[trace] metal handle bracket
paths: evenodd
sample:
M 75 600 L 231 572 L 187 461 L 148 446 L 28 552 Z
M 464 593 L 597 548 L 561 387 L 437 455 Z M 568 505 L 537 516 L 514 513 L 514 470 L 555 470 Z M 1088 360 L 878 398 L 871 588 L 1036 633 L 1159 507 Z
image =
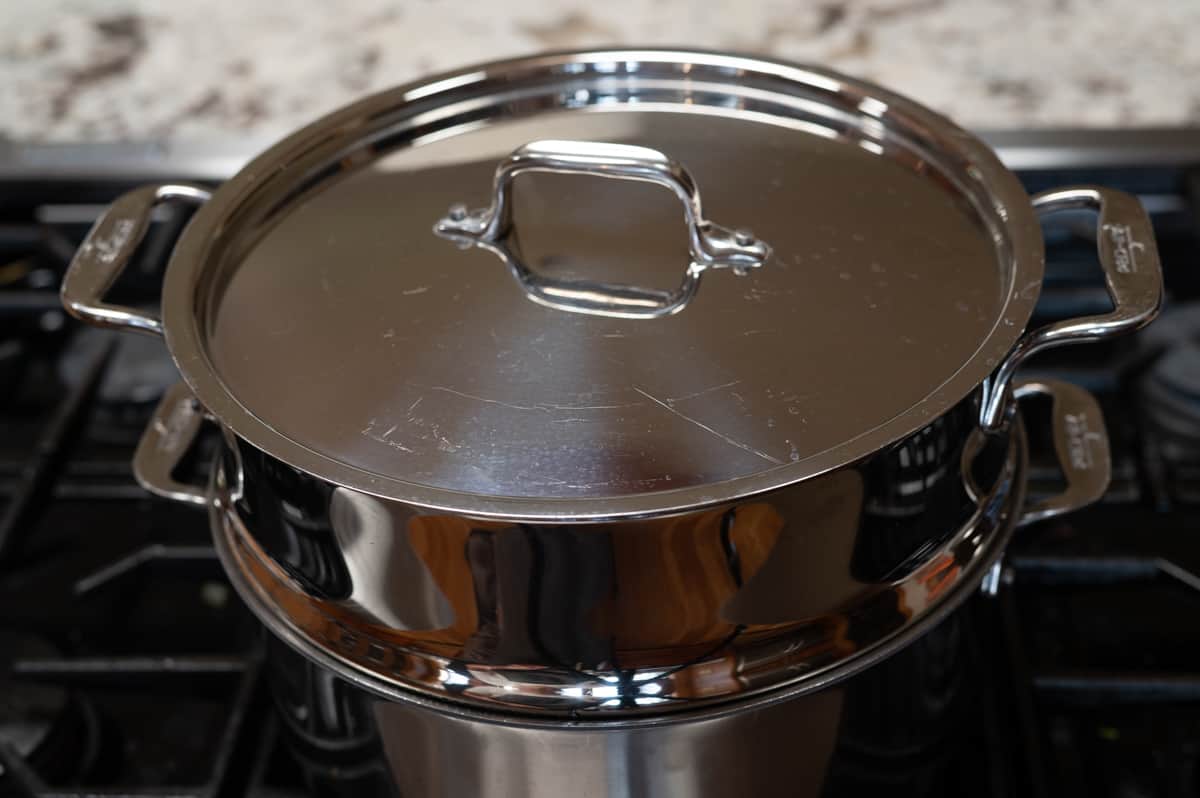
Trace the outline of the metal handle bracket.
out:
M 162 324 L 158 314 L 138 309 L 109 304 L 103 301 L 104 296 L 128 264 L 148 231 L 152 212 L 157 205 L 168 202 L 180 202 L 197 205 L 207 201 L 211 195 L 207 190 L 190 184 L 165 184 L 141 187 L 123 195 L 114 202 L 92 227 L 70 263 L 61 287 L 61 301 L 71 315 L 97 326 L 133 330 L 156 335 L 163 335 Z
M 1163 290 L 1161 270 L 1150 218 L 1135 196 L 1119 191 L 1093 186 L 1080 186 L 1042 192 L 1033 198 L 1034 209 L 1043 215 L 1071 209 L 1093 210 L 1098 214 L 1097 251 L 1114 309 L 1109 313 L 1060 321 L 1026 333 L 990 380 L 981 407 L 980 424 L 985 431 L 995 432 L 1004 426 L 1006 410 L 1010 407 L 1011 384 L 1016 370 L 1028 357 L 1042 350 L 1066 344 L 1096 341 L 1136 330 L 1153 320 L 1161 307 Z
M 206 417 L 206 413 L 186 384 L 179 382 L 166 391 L 140 440 L 133 459 L 133 470 L 136 479 L 141 486 L 154 495 L 191 505 L 208 506 L 212 500 L 206 487 L 182 483 L 174 478 L 173 471 L 192 446 Z
M 1018 380 L 1014 386 L 1014 396 L 1018 401 L 1028 396 L 1043 395 L 1052 398 L 1052 430 L 1055 453 L 1067 484 L 1061 493 L 1027 504 L 1018 521 L 1021 526 L 1068 513 L 1093 503 L 1102 497 L 1110 484 L 1111 474 L 1110 446 L 1101 409 L 1093 396 L 1082 388 L 1064 380 Z

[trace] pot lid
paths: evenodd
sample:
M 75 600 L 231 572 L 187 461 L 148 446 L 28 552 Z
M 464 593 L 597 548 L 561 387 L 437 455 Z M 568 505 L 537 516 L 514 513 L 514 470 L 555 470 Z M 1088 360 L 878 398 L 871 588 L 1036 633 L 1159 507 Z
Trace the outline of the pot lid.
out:
M 1023 329 L 1041 285 L 1041 236 L 1025 193 L 985 145 L 927 109 L 872 86 L 815 69 L 709 53 L 621 51 L 560 54 L 493 64 L 373 96 L 295 134 L 250 164 L 198 212 L 170 263 L 163 316 L 172 352 L 199 399 L 239 434 L 269 452 L 330 481 L 428 506 L 482 515 L 577 520 L 675 511 L 779 487 L 855 460 L 919 428 L 966 395 L 992 371 Z

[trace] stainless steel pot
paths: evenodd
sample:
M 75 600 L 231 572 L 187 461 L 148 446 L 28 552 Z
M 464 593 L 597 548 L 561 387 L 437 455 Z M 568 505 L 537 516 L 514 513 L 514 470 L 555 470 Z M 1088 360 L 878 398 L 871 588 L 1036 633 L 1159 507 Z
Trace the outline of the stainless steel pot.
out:
M 996 670 L 1005 670 L 1003 644 L 998 638 L 1000 603 L 982 594 L 951 613 L 932 630 L 877 665 L 824 690 L 743 709 L 731 705 L 637 722 L 572 723 L 480 711 L 450 716 L 436 708 L 382 699 L 344 682 L 335 672 L 309 661 L 277 638 L 267 639 L 267 673 L 281 721 L 283 739 L 295 755 L 306 783 L 315 794 L 478 796 L 742 796 L 807 796 L 912 795 L 1005 779 L 996 769 L 1008 741 L 986 734 L 991 716 L 1004 711 L 996 705 Z
M 119 199 L 89 234 L 62 287 L 70 312 L 96 324 L 163 334 L 187 385 L 167 395 L 137 454 L 136 473 L 150 491 L 210 508 L 218 550 L 239 592 L 279 637 L 356 685 L 401 704 L 386 713 L 451 736 L 485 718 L 521 756 L 561 758 L 520 728 L 555 729 L 569 755 L 585 757 L 614 730 L 635 729 L 669 749 L 732 717 L 797 717 L 774 708 L 845 678 L 911 642 L 978 586 L 1017 524 L 1066 512 L 1099 497 L 1109 478 L 1101 411 L 1083 390 L 1061 383 L 1013 381 L 1021 362 L 1046 346 L 1103 339 L 1144 325 L 1156 315 L 1163 291 L 1150 224 L 1134 197 L 1106 189 L 1074 186 L 1029 198 L 986 146 L 939 115 L 877 87 L 821 70 L 722 54 L 676 51 L 560 53 L 482 66 L 376 95 L 317 122 L 270 149 L 215 192 L 182 185 L 148 186 Z M 1026 330 L 1042 281 L 1041 216 L 1062 211 L 1095 213 L 1099 256 L 1113 311 Z M 103 301 L 162 201 L 199 205 L 170 258 L 159 315 Z M 1062 495 L 1026 504 L 1027 443 L 1016 400 L 1031 394 L 1051 396 L 1055 448 L 1068 484 Z M 226 444 L 209 487 L 178 484 L 170 474 L 206 416 L 219 423 Z M 629 194 L 630 180 L 669 190 Z
M 1067 383 L 1019 382 L 1017 395 L 1041 394 L 1053 397 L 1054 440 L 1069 485 L 1062 495 L 1025 505 L 1026 443 L 1019 416 L 1008 435 L 955 439 L 942 418 L 905 444 L 860 463 L 756 499 L 658 519 L 577 524 L 505 523 L 432 512 L 318 482 L 226 435 L 225 456 L 208 489 L 173 483 L 169 476 L 201 422 L 203 411 L 182 385 L 168 394 L 136 454 L 135 473 L 153 491 L 209 505 L 218 552 L 239 592 L 277 634 L 354 683 L 394 699 L 414 701 L 414 689 L 435 699 L 557 717 L 653 715 L 736 699 L 740 708 L 818 689 L 871 665 L 929 628 L 973 591 L 1001 554 L 1014 525 L 1057 515 L 1097 499 L 1109 482 L 1108 446 L 1098 406 L 1086 392 Z

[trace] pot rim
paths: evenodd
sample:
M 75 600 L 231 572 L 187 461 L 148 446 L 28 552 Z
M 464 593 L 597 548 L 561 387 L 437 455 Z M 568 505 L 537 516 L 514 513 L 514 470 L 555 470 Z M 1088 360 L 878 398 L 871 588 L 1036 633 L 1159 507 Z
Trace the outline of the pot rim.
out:
M 688 50 L 621 49 L 559 52 L 470 67 L 375 94 L 300 129 L 258 157 L 218 190 L 196 213 L 169 259 L 162 299 L 163 326 L 168 347 L 186 383 L 204 407 L 241 438 L 270 455 L 333 484 L 423 508 L 476 517 L 517 521 L 569 523 L 632 519 L 674 514 L 744 499 L 818 476 L 903 439 L 947 411 L 987 380 L 1010 353 L 1027 324 L 1040 291 L 1044 265 L 1043 241 L 1037 215 L 1023 187 L 986 144 L 930 109 L 876 86 L 823 69 L 739 55 Z M 503 77 L 562 74 L 611 61 L 672 64 L 683 62 L 817 88 L 837 98 L 843 107 L 876 117 L 875 124 L 896 125 L 936 161 L 952 161 L 957 174 L 994 205 L 989 210 L 1003 227 L 1003 249 L 1008 258 L 1004 300 L 993 327 L 962 367 L 921 401 L 882 424 L 805 459 L 713 484 L 619 496 L 550 498 L 499 496 L 438 488 L 366 471 L 314 450 L 272 428 L 236 399 L 207 356 L 198 305 L 216 244 L 227 224 L 249 199 L 281 171 L 336 136 L 342 142 L 351 130 L 366 130 L 386 112 L 412 103 L 424 107 L 444 96 Z

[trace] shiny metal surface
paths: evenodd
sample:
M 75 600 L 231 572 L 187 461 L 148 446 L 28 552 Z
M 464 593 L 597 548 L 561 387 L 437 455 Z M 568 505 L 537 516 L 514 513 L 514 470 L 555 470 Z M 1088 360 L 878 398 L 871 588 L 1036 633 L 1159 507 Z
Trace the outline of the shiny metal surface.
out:
M 588 61 L 597 54 L 565 54 L 492 65 L 507 91 L 488 90 L 488 69 L 376 96 L 285 141 L 258 163 L 276 160 L 291 146 L 304 168 L 263 170 L 284 181 L 308 174 L 299 189 L 272 199 L 271 186 L 257 186 L 253 204 L 220 230 L 233 242 L 222 267 L 191 259 L 192 284 L 184 293 L 170 286 L 198 235 L 185 234 L 168 275 L 166 306 L 186 304 L 189 320 L 167 335 L 185 377 L 217 417 L 252 443 L 339 484 L 432 507 L 507 518 L 590 520 L 675 512 L 770 489 L 833 467 L 893 440 L 889 433 L 940 412 L 970 369 L 1022 325 L 1039 286 L 1037 278 L 987 301 L 988 282 L 1041 272 L 1040 238 L 1014 181 L 982 145 L 918 106 L 848 79 L 790 66 L 695 52 L 685 65 L 672 53 L 625 53 L 626 61 Z M 862 251 L 842 260 L 838 280 L 855 283 L 855 268 L 899 251 L 922 266 L 905 277 L 930 281 L 968 320 L 929 311 L 929 288 L 892 287 L 881 259 L 868 263 L 879 297 L 821 282 L 831 271 L 805 264 L 810 291 L 797 291 L 786 267 L 777 286 L 760 278 L 730 306 L 710 303 L 690 326 L 636 332 L 524 315 L 495 300 L 503 290 L 477 273 L 446 300 L 429 299 L 430 285 L 404 288 L 405 269 L 373 269 L 382 245 L 425 263 L 420 236 L 381 237 L 370 222 L 371 210 L 387 207 L 380 190 L 397 171 L 405 189 L 453 187 L 458 172 L 478 167 L 478 155 L 533 126 L 541 132 L 558 124 L 653 139 L 656 124 L 678 148 L 714 141 L 736 142 L 753 152 L 781 147 L 772 129 L 787 126 L 806 171 L 804 186 L 822 202 L 801 215 L 826 239 L 843 243 L 821 220 L 843 220 L 833 201 L 838 181 L 900 196 L 900 207 L 870 207 L 862 195 L 851 196 Z M 341 136 L 371 139 L 371 151 L 351 158 L 342 147 L 332 172 L 311 137 L 331 127 Z M 986 428 L 998 425 L 1020 350 L 1000 368 L 983 408 Z M 394 296 L 423 296 L 402 319 L 431 346 L 415 348 L 396 338 Z M 963 268 L 966 250 L 955 250 L 954 219 L 963 245 L 988 231 L 986 269 Z M 757 178 L 740 162 L 740 186 L 782 186 L 786 158 Z M 779 208 L 741 190 L 736 204 L 769 222 Z M 914 218 L 928 220 L 936 252 L 904 237 Z M 780 79 L 813 94 L 803 102 L 769 93 Z M 537 277 L 525 286 L 568 290 L 579 278 Z M 756 93 L 745 71 L 734 86 L 724 83 L 734 63 L 769 83 Z M 335 289 L 325 265 L 336 255 L 352 266 Z M 865 322 L 845 326 L 846 305 L 866 299 Z M 535 102 L 547 79 L 577 88 Z M 686 114 L 708 115 L 698 138 L 689 141 Z M 577 248 L 585 226 L 551 228 Z M 722 98 L 731 92 L 746 101 L 729 120 Z M 374 107 L 372 135 L 350 123 Z M 540 225 L 555 206 L 546 194 L 535 207 Z M 357 256 L 325 228 L 349 230 Z M 440 109 L 416 123 L 407 118 L 426 102 Z M 837 327 L 841 338 L 833 349 L 816 333 Z M 952 214 L 932 200 L 930 188 L 957 205 Z M 774 261 L 804 261 L 793 245 Z M 399 120 L 382 112 L 387 98 L 398 103 Z M 701 370 L 676 342 L 704 355 Z M 464 125 L 457 102 L 471 106 L 474 121 Z M 639 221 L 651 219 L 653 206 L 637 205 Z M 1072 337 L 1062 323 L 1046 340 Z M 330 246 L 307 246 L 314 229 Z M 637 304 L 651 295 L 641 289 L 626 297 Z M 485 304 L 459 303 L 468 290 Z M 351 396 L 339 389 L 347 382 L 363 387 Z M 896 188 L 906 169 L 920 176 Z M 506 322 L 502 337 L 488 312 Z M 551 238 L 549 261 L 563 248 Z M 1128 325 L 1112 317 L 1107 333 Z M 282 289 L 288 301 L 265 303 Z M 642 241 L 641 254 L 662 260 Z M 696 79 L 713 77 L 698 94 Z M 476 333 L 487 324 L 491 344 Z M 828 136 L 852 146 L 840 151 Z M 479 82 L 477 96 L 462 87 Z
M 1022 189 L 985 146 L 929 111 L 869 85 L 809 68 L 706 53 L 623 51 L 553 55 L 502 63 L 378 95 L 286 140 L 220 189 L 185 232 L 168 271 L 163 303 L 171 349 L 200 401 L 242 438 L 303 470 L 352 489 L 473 516 L 582 521 L 678 512 L 753 495 L 846 464 L 914 432 L 970 393 L 1006 355 L 1037 297 L 1031 286 L 1041 273 L 1041 233 Z M 455 252 L 429 232 L 427 209 L 481 196 L 499 157 L 540 136 L 598 139 L 668 150 L 694 173 L 714 219 L 752 218 L 756 233 L 776 249 L 770 264 L 737 281 L 740 291 L 702 291 L 681 314 L 642 323 L 554 312 L 534 305 L 485 251 Z M 662 235 L 679 209 L 668 197 L 624 199 L 610 181 L 532 174 L 514 194 L 523 253 L 547 275 L 574 277 L 574 253 L 588 254 L 587 279 L 641 285 L 676 284 L 686 241 Z M 596 245 L 615 239 L 637 245 L 596 265 Z M 595 233 L 596 208 L 623 208 Z M 419 212 L 398 213 L 396 199 L 419 196 Z M 586 180 L 588 203 L 562 180 Z
M 1053 403 L 1051 413 L 1055 453 L 1067 483 L 1064 491 L 1058 495 L 1042 498 L 1026 506 L 1018 522 L 1019 526 L 1041 521 L 1074 511 L 1099 500 L 1108 488 L 1111 477 L 1111 455 L 1102 412 L 1094 396 L 1078 386 L 1058 380 L 1019 380 L 1014 385 L 1014 395 L 1018 400 L 1034 396 L 1049 396 Z
M 679 312 L 694 297 L 705 269 L 731 269 L 738 277 L 764 265 L 771 247 L 755 239 L 747 229 L 727 229 L 704 218 L 698 185 L 685 166 L 656 150 L 629 145 L 582 141 L 536 141 L 522 146 L 498 165 L 493 179 L 494 195 L 491 206 L 473 211 L 458 203 L 434 227 L 435 233 L 466 246 L 480 246 L 496 254 L 507 266 L 531 300 L 545 306 L 571 312 L 625 319 L 653 319 Z M 611 285 L 590 280 L 546 278 L 529 268 L 510 244 L 513 238 L 511 190 L 516 176 L 533 172 L 588 175 L 653 183 L 671 190 L 682 202 L 687 225 L 690 256 L 681 285 L 670 292 L 629 285 Z
M 685 796 L 729 798 L 748 795 L 816 798 L 831 779 L 830 766 L 839 737 L 839 722 L 846 716 L 844 691 L 837 687 L 772 706 L 747 709 L 742 713 L 666 726 L 595 729 L 589 723 L 573 727 L 505 724 L 441 715 L 424 708 L 400 703 L 376 702 L 371 706 L 392 776 L 401 795 L 555 798 L 566 795 L 594 798 Z
M 1033 198 L 1034 208 L 1043 215 L 1066 210 L 1085 209 L 1097 212 L 1097 248 L 1107 288 L 1115 309 L 1102 315 L 1064 320 L 1029 332 L 1022 337 L 990 381 L 981 409 L 980 426 L 993 432 L 1003 423 L 1012 378 L 1025 359 L 1042 350 L 1066 344 L 1091 342 L 1133 331 L 1147 324 L 1157 316 L 1163 300 L 1162 275 L 1150 218 L 1136 198 L 1116 190 L 1088 186 L 1059 189 L 1041 193 Z
M 456 183 L 488 185 L 439 168 L 436 180 L 400 171 L 355 174 L 279 221 L 233 273 L 216 313 L 209 345 L 221 378 L 271 429 L 379 475 L 392 474 L 418 485 L 469 493 L 455 503 L 541 497 L 565 500 L 552 507 L 529 501 L 520 503 L 560 518 L 585 509 L 579 501 L 639 496 L 641 506 L 660 507 L 691 487 L 711 501 L 741 477 L 775 481 L 796 463 L 838 447 L 858 448 L 862 421 L 888 419 L 939 375 L 952 374 L 977 343 L 972 335 L 958 336 L 963 323 L 985 329 L 990 310 L 962 311 L 995 289 L 992 272 L 961 269 L 961 259 L 996 257 L 974 228 L 917 178 L 899 175 L 917 196 L 880 194 L 876 202 L 900 215 L 905 205 L 949 211 L 963 226 L 917 239 L 926 258 L 917 279 L 872 271 L 889 268 L 895 247 L 869 238 L 856 244 L 864 259 L 800 272 L 778 242 L 797 214 L 819 217 L 819 199 L 784 206 L 765 193 L 742 209 L 778 249 L 772 263 L 741 279 L 725 274 L 674 317 L 634 321 L 568 314 L 533 305 L 487 251 L 458 251 L 428 232 L 429 217 L 408 219 L 414 237 L 396 264 L 397 248 L 374 233 L 377 210 L 402 186 L 420 183 L 423 197 L 437 190 L 453 201 L 463 196 Z M 620 205 L 622 184 L 580 178 L 590 203 L 568 201 L 558 194 L 556 175 L 528 175 L 514 199 L 538 205 L 537 223 L 519 224 L 524 251 L 588 255 L 580 270 L 596 275 L 596 246 L 611 246 L 611 227 L 638 248 L 612 265 L 633 273 L 612 280 L 677 283 L 687 244 L 677 227 L 678 205 L 669 195 L 638 203 L 636 217 L 609 214 L 604 230 L 594 231 L 597 210 Z M 833 179 L 855 169 L 875 171 L 877 159 L 853 148 L 834 146 L 809 170 Z M 739 136 L 740 123 L 711 119 L 679 148 L 695 163 L 710 136 Z M 663 112 L 636 121 L 657 137 L 685 138 L 683 123 Z M 811 235 L 820 250 L 855 246 L 854 231 L 844 226 Z M 331 249 L 308 239 L 322 226 L 362 225 L 349 244 L 339 236 Z M 328 283 L 295 280 L 294 273 L 315 274 L 349 248 L 355 269 L 328 270 Z M 845 323 L 845 304 L 893 325 L 887 332 Z M 928 313 L 928 281 L 946 293 L 950 317 Z M 870 310 L 861 292 L 881 282 L 891 285 Z M 767 184 L 772 170 L 761 165 L 755 174 L 740 169 L 740 179 Z M 498 125 L 492 133 L 525 139 L 529 131 Z M 726 193 L 709 191 L 708 212 L 716 215 Z M 704 185 L 725 184 L 733 175 L 710 179 L 697 172 Z M 490 179 L 494 160 L 472 166 Z M 427 146 L 465 147 L 452 137 Z M 757 143 L 766 148 L 774 134 L 766 129 Z M 435 257 L 447 265 L 431 273 L 427 266 Z M 272 292 L 287 298 L 268 303 L 261 298 Z M 894 379 L 894 392 L 873 390 Z M 836 347 L 822 331 L 838 330 Z M 909 235 L 898 220 L 891 233 Z
M 1039 293 L 1043 252 L 1034 207 L 986 147 L 931 112 L 862 83 L 800 67 L 705 53 L 628 52 L 554 55 L 508 62 L 372 97 L 285 140 L 212 196 L 183 234 L 166 275 L 163 329 L 185 380 L 225 431 L 225 458 L 212 506 L 226 567 L 243 575 L 245 595 L 278 632 L 370 689 L 411 700 L 415 693 L 554 715 L 658 713 L 779 690 L 810 691 L 861 668 L 926 627 L 982 578 L 1022 511 L 1024 438 L 1019 426 L 983 436 L 979 406 L 1002 407 L 1013 365 L 1039 340 L 1113 334 L 1147 318 L 1153 277 L 1125 278 L 1132 259 L 1100 244 L 1119 309 L 1111 320 L 1059 323 L 1011 350 Z M 773 249 L 769 263 L 738 279 L 747 291 L 695 293 L 686 312 L 642 320 L 563 312 L 533 303 L 484 250 L 447 247 L 423 212 L 470 196 L 496 179 L 483 235 L 520 239 L 521 256 L 554 280 L 576 281 L 575 257 L 593 280 L 631 268 L 616 284 L 678 278 L 678 245 L 661 238 L 682 197 L 700 231 L 697 183 L 718 219 L 750 218 Z M 1109 225 L 1137 224 L 1134 199 L 1074 188 L 1047 197 L 1046 205 L 1091 203 Z M 1091 498 L 1107 471 L 1067 460 L 1068 492 L 1030 511 L 1045 518 Z M 669 184 L 677 196 L 617 201 L 616 182 L 592 180 L 597 164 Z M 564 188 L 559 174 L 523 174 L 518 192 L 504 189 L 522 164 L 584 172 L 585 190 Z M 160 468 L 140 469 L 152 483 L 184 437 L 157 433 L 149 445 Z M 1087 440 L 1076 421 L 1055 420 L 1061 455 L 1074 455 Z M 1053 394 L 1056 414 L 1080 413 L 1084 399 L 1042 383 L 1025 391 Z M 695 178 L 628 140 L 669 150 Z M 636 251 L 596 258 L 616 233 Z M 506 159 L 535 133 L 560 140 Z M 420 196 L 409 214 L 394 205 L 404 193 Z M 579 156 L 579 138 L 610 142 Z
M 1109 486 L 1111 475 L 1111 459 L 1103 415 L 1098 403 L 1090 393 L 1074 384 L 1054 379 L 1027 379 L 1016 381 L 1012 387 L 1014 397 L 1018 400 L 1030 397 L 1048 397 L 1051 401 L 1050 414 L 1053 445 L 1057 462 L 1067 484 L 1062 492 L 1042 498 L 1025 507 L 1017 522 L 1021 526 L 1075 511 L 1100 499 Z M 960 468 L 966 493 L 975 501 L 981 500 L 984 493 L 975 481 L 974 461 L 987 444 L 987 432 L 980 427 L 972 431 L 962 449 Z M 1014 406 L 1009 412 L 1007 421 L 1016 414 Z
M 61 290 L 62 303 L 72 315 L 96 326 L 131 330 L 158 335 L 163 335 L 162 322 L 157 314 L 149 311 L 112 305 L 103 301 L 105 292 L 112 286 L 145 236 L 154 207 L 165 202 L 203 203 L 212 195 L 200 187 L 183 184 L 165 184 L 144 187 L 125 194 L 115 202 L 93 226 L 76 252 L 65 275 Z
M 151 422 L 140 440 L 134 456 L 133 471 L 138 483 L 151 493 L 169 499 L 199 506 L 207 506 L 211 501 L 209 491 L 203 486 L 188 485 L 174 478 L 173 472 L 190 448 L 205 418 L 204 412 L 185 384 L 178 382 L 165 392 Z
M 954 470 L 932 462 L 924 469 L 926 496 L 888 505 L 878 472 L 887 466 L 838 472 L 779 492 L 762 501 L 656 521 L 570 526 L 506 525 L 439 515 L 337 488 L 323 498 L 289 472 L 272 479 L 242 451 L 248 477 L 246 502 L 217 501 L 211 513 L 218 551 L 242 597 L 278 635 L 357 684 L 395 699 L 414 700 L 419 692 L 470 704 L 572 716 L 658 714 L 787 686 L 797 692 L 811 691 L 860 669 L 924 629 L 974 586 L 1002 548 L 1022 497 L 1023 437 L 1014 435 L 1010 443 L 987 453 L 992 489 L 977 505 L 967 502 Z M 966 524 L 930 534 L 948 518 L 966 515 Z M 909 455 L 938 445 L 931 437 Z M 221 497 L 223 473 L 218 472 L 214 495 Z
M 385 702 L 354 688 L 281 644 L 271 648 L 267 663 L 277 699 L 285 714 L 323 715 L 326 726 L 349 726 L 359 731 L 364 714 L 373 719 L 370 745 L 382 747 L 390 778 L 401 795 L 440 796 L 665 796 L 803 796 L 905 794 L 956 776 L 942 752 L 970 734 L 986 695 L 978 649 L 982 630 L 969 607 L 951 613 L 924 636 L 872 668 L 832 688 L 791 700 L 719 714 L 674 715 L 652 724 L 539 720 L 478 711 L 469 716 L 441 714 L 436 708 Z M 354 735 L 326 734 L 325 746 L 362 739 L 361 731 Z
M 1108 483 L 1108 449 L 1099 408 L 1086 391 L 1057 381 L 1019 382 L 1018 396 L 1050 396 L 1055 451 L 1068 482 L 1065 492 L 1023 508 L 1024 432 L 1018 419 L 1010 436 L 958 434 L 953 420 L 970 425 L 976 407 L 969 402 L 904 448 L 740 505 L 652 521 L 570 526 L 510 525 L 436 514 L 313 481 L 241 447 L 246 490 L 239 499 L 228 496 L 223 469 L 214 471 L 212 522 L 218 551 L 239 593 L 271 629 L 290 643 L 358 685 L 392 698 L 411 700 L 421 693 L 470 704 L 576 717 L 657 714 L 770 692 L 809 692 L 846 677 L 910 640 L 974 588 L 1000 554 L 1012 526 L 1067 512 L 1094 501 Z

